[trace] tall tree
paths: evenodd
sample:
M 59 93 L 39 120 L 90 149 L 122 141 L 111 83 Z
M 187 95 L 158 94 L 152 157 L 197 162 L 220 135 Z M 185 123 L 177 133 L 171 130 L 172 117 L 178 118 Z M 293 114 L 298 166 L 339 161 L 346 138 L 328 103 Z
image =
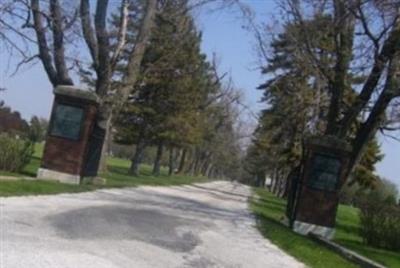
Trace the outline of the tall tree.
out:
M 126 107 L 124 114 L 120 118 L 120 132 L 126 134 L 133 130 L 129 139 L 133 137 L 137 146 L 132 158 L 131 173 L 138 174 L 138 169 L 144 149 L 151 144 L 157 144 L 159 148 L 155 164 L 154 173 L 159 173 L 159 163 L 163 147 L 168 146 L 172 156 L 175 147 L 194 142 L 198 137 L 198 108 L 207 90 L 203 81 L 206 67 L 205 58 L 200 51 L 201 36 L 195 28 L 193 20 L 187 10 L 187 1 L 167 1 L 162 11 L 156 17 L 156 27 L 152 35 L 141 66 L 141 78 L 134 89 L 130 105 Z M 171 157 L 171 172 L 173 169 L 174 157 Z
M 109 13 L 109 0 L 98 0 L 95 7 L 94 22 L 92 22 L 92 11 L 89 0 L 82 0 L 78 2 L 79 6 L 74 6 L 70 9 L 78 11 L 74 13 L 65 11 L 62 3 L 58 0 L 51 0 L 47 3 L 38 0 L 22 1 L 15 1 L 12 6 L 17 8 L 4 10 L 5 14 L 12 18 L 17 18 L 23 21 L 23 29 L 18 29 L 14 27 L 4 19 L 0 20 L 1 24 L 24 40 L 31 43 L 36 47 L 38 54 L 28 58 L 24 59 L 22 63 L 30 61 L 34 58 L 39 58 L 50 81 L 53 86 L 64 85 L 70 85 L 74 83 L 70 75 L 68 63 L 79 64 L 79 59 L 68 60 L 67 56 L 68 44 L 66 35 L 78 22 L 83 34 L 83 41 L 87 46 L 91 61 L 90 65 L 95 70 L 95 91 L 100 99 L 100 113 L 96 124 L 108 134 L 113 113 L 118 112 L 119 106 L 127 100 L 132 87 L 137 79 L 141 62 L 152 28 L 154 17 L 157 10 L 158 0 L 147 0 L 136 39 L 135 45 L 129 49 L 125 75 L 120 78 L 119 87 L 111 88 L 111 83 L 116 67 L 126 43 L 126 32 L 129 16 L 129 5 L 136 5 L 139 1 L 121 0 L 120 5 L 120 20 L 118 30 L 116 49 L 111 49 L 110 41 L 111 37 L 109 33 L 107 20 Z M 34 37 L 29 36 L 28 30 L 33 29 Z M 20 10 L 27 10 L 26 19 Z M 79 14 L 80 20 L 76 20 Z M 25 53 L 20 49 L 21 54 Z
M 300 164 L 303 139 L 309 135 L 332 135 L 332 130 L 340 126 L 332 122 L 332 113 L 336 114 L 337 104 L 341 111 L 346 107 L 350 107 L 358 95 L 356 89 L 365 78 L 351 69 L 346 67 L 348 63 L 339 63 L 337 57 L 344 57 L 341 53 L 347 48 L 339 47 L 334 37 L 337 31 L 343 34 L 341 29 L 335 29 L 336 22 L 333 14 L 317 13 L 308 20 L 292 21 L 285 25 L 285 31 L 272 42 L 271 56 L 268 60 L 269 64 L 263 71 L 269 78 L 267 82 L 259 87 L 264 91 L 263 101 L 268 104 L 268 108 L 262 112 L 258 128 L 256 130 L 253 144 L 249 151 L 248 156 L 250 162 L 266 166 L 262 168 L 256 168 L 255 171 L 260 170 L 265 172 L 267 167 L 273 182 L 273 190 L 283 194 L 285 190 L 285 180 L 290 171 Z M 376 178 L 373 174 L 374 169 L 373 165 L 381 159 L 379 148 L 375 140 L 367 140 L 367 152 L 353 175 L 361 183 L 371 185 Z M 350 140 L 359 130 L 361 117 L 356 119 L 346 139 Z M 336 71 L 339 65 L 347 70 L 345 74 Z M 341 7 L 334 7 L 340 12 L 344 12 Z M 339 104 L 335 102 L 338 96 L 340 100 Z M 334 80 L 326 79 L 333 76 Z M 335 78 L 342 81 L 334 82 Z M 344 85 L 339 83 L 343 83 L 343 77 L 345 77 Z M 352 60 L 346 57 L 345 61 Z M 341 50 L 340 54 L 337 50 Z M 336 92 L 337 88 L 340 92 Z
M 353 1 L 335 0 L 329 1 L 332 5 L 326 5 L 313 0 L 310 6 L 308 1 L 288 1 L 288 10 L 292 16 L 290 20 L 301 28 L 303 35 L 301 39 L 295 39 L 297 46 L 304 48 L 303 56 L 310 61 L 323 76 L 328 86 L 329 99 L 327 123 L 325 134 L 348 140 L 352 147 L 350 169 L 346 172 L 349 174 L 360 160 L 369 142 L 375 135 L 378 129 L 386 124 L 386 112 L 389 106 L 396 98 L 400 97 L 400 88 L 398 84 L 400 37 L 400 12 L 397 1 Z M 328 69 L 316 56 L 316 51 L 309 48 L 309 42 L 311 35 L 304 26 L 305 18 L 309 13 L 313 17 L 320 13 L 327 14 L 332 18 L 332 34 L 330 38 L 333 44 L 333 57 L 334 69 Z M 356 95 L 354 100 L 345 105 L 345 92 L 351 86 Z M 352 87 L 352 73 L 358 73 L 361 78 L 357 87 Z M 363 67 L 368 61 L 370 68 Z M 310 7 L 314 12 L 305 11 Z

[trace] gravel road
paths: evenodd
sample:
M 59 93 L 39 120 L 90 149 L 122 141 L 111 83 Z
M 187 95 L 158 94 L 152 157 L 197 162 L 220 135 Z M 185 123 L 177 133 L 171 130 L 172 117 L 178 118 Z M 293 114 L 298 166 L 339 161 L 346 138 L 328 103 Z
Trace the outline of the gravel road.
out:
M 0 268 L 24 267 L 33 268 L 110 268 L 203 267 L 269 267 L 303 267 L 303 265 L 280 250 L 260 235 L 254 226 L 255 222 L 247 207 L 247 199 L 250 194 L 250 189 L 242 184 L 219 181 L 211 183 L 171 187 L 146 187 L 102 190 L 86 193 L 31 197 L 0 198 Z

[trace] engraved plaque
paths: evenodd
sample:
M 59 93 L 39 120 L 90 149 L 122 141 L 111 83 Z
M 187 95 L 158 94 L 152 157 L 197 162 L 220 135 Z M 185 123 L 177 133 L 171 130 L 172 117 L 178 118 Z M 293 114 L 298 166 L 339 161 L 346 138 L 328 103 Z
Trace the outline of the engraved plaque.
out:
M 84 112 L 83 108 L 62 104 L 57 104 L 55 108 L 53 120 L 51 127 L 50 135 L 74 140 L 78 140 L 80 137 L 81 128 Z
M 340 175 L 341 167 L 341 163 L 339 159 L 335 157 L 329 155 L 321 154 L 314 154 L 312 162 L 312 167 L 308 184 L 312 188 L 327 191 L 336 191 Z

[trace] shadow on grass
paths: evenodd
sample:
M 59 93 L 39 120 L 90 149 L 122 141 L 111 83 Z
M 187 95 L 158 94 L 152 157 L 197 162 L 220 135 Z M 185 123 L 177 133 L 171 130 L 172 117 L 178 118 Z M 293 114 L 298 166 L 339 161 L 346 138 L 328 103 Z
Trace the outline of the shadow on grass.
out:
M 172 176 L 167 175 L 167 170 L 164 168 L 161 169 L 161 173 L 158 177 L 152 174 L 152 167 L 148 165 L 141 165 L 140 168 L 139 175 L 135 176 L 128 174 L 129 170 L 129 161 L 122 162 L 121 160 L 117 161 L 114 159 L 108 166 L 108 172 L 101 175 L 107 179 L 107 187 L 135 187 L 140 185 L 155 186 L 170 186 L 175 185 L 190 184 L 198 182 L 204 182 L 209 180 L 203 177 L 199 177 L 180 175 L 175 174 L 171 175 Z
M 282 216 L 285 214 L 286 208 L 286 204 L 285 204 L 282 202 L 277 201 L 263 198 L 261 198 L 256 201 L 254 201 L 260 209 L 266 209 L 271 213 L 273 213 L 273 215 L 278 215 L 278 214 Z
M 125 165 L 112 163 L 114 164 L 108 164 L 108 173 L 113 173 L 119 175 L 133 177 L 142 177 L 140 176 L 149 177 L 159 177 L 157 176 L 152 174 L 152 170 L 149 166 L 145 165 L 141 165 L 140 167 L 139 174 L 140 172 L 139 176 L 136 176 L 129 174 L 129 167 Z M 166 172 L 165 170 L 161 170 L 160 177 L 163 176 L 167 176 Z
M 206 190 L 208 192 L 213 192 L 217 194 L 221 194 L 230 196 L 235 197 L 248 198 L 248 195 L 244 195 L 239 193 L 234 193 L 226 191 L 214 189 L 215 188 L 201 186 L 197 185 L 192 185 L 192 187 L 199 189 Z
M 128 170 L 127 168 L 113 165 L 108 165 L 108 172 L 110 173 L 114 173 L 119 175 L 128 176 Z
M 260 228 L 263 232 L 267 232 L 274 229 L 275 228 L 281 229 L 285 231 L 291 232 L 291 229 L 283 224 L 282 222 L 277 219 L 273 217 L 267 217 L 262 213 L 254 213 L 254 214 L 257 218 L 258 222 L 261 223 Z M 297 236 L 299 236 L 295 233 L 292 234 Z
M 262 204 L 262 206 L 264 209 L 268 209 L 269 213 L 271 213 L 271 215 L 282 215 L 279 217 L 283 217 L 284 215 L 284 211 L 282 207 L 274 204 Z
M 280 200 L 276 200 L 272 198 L 265 197 L 261 197 L 258 199 L 260 203 L 266 204 L 270 204 L 274 205 L 278 207 L 282 207 L 283 210 L 286 206 L 286 200 L 282 199 Z

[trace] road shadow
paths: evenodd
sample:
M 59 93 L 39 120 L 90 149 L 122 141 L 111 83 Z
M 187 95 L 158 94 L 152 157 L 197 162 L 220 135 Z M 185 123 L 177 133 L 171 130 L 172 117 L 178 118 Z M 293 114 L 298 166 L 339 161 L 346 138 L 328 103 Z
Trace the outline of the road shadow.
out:
M 187 252 L 193 250 L 200 242 L 198 236 L 189 231 L 184 231 L 184 226 L 196 226 L 197 223 L 184 218 L 162 213 L 156 210 L 136 209 L 117 205 L 112 206 L 98 206 L 72 210 L 47 217 L 46 219 L 55 228 L 57 235 L 66 239 L 79 240 L 137 240 L 177 252 Z
M 209 187 L 202 186 L 198 184 L 194 184 L 189 186 L 198 189 L 200 189 L 206 191 L 210 193 L 218 193 L 234 197 L 246 198 L 246 200 L 249 196 L 250 195 L 245 195 L 243 194 L 230 192 L 213 188 Z M 234 185 L 233 189 L 234 191 L 237 187 L 237 185 Z

